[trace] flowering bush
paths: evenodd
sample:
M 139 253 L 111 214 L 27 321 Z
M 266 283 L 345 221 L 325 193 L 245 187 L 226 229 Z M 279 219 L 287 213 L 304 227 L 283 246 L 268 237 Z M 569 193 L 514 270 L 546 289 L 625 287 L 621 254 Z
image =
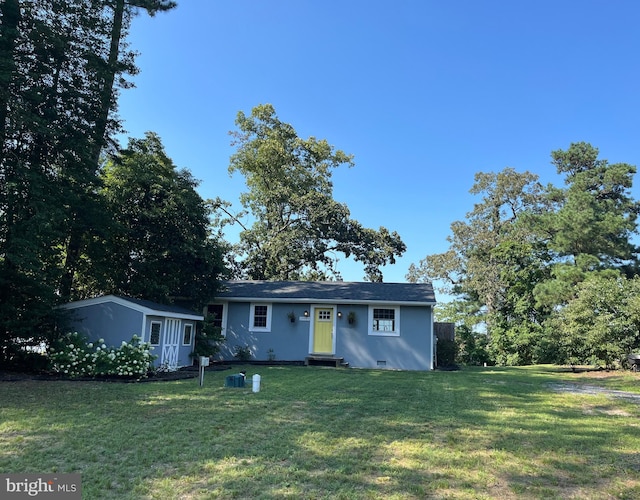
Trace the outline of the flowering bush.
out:
M 76 377 L 93 375 L 94 371 L 94 364 L 90 348 L 91 344 L 87 344 L 85 339 L 77 333 L 70 333 L 57 341 L 55 345 L 49 348 L 50 357 L 53 370 Z
M 86 343 L 86 338 L 77 333 L 68 333 L 49 349 L 53 370 L 73 377 L 90 376 L 105 376 L 114 375 L 139 378 L 146 377 L 152 366 L 152 361 L 157 357 L 150 353 L 151 347 L 149 343 L 143 343 L 140 338 L 134 335 L 129 343 L 123 341 L 120 347 L 116 348 L 107 346 L 101 338 L 95 343 Z
M 177 371 L 179 369 L 175 366 L 167 363 L 163 363 L 151 370 L 156 373 L 169 373 Z

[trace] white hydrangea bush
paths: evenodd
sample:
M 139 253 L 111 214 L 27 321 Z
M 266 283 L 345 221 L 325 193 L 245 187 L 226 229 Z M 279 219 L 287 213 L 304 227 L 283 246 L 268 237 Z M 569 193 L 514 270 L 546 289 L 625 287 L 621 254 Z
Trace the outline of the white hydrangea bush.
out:
M 67 334 L 48 350 L 53 370 L 71 377 L 98 376 L 116 376 L 136 378 L 145 378 L 151 370 L 153 361 L 156 357 L 150 351 L 154 348 L 148 343 L 142 342 L 140 338 L 135 334 L 129 342 L 123 341 L 118 348 L 107 346 L 102 338 L 94 343 L 87 343 L 85 338 L 76 332 Z

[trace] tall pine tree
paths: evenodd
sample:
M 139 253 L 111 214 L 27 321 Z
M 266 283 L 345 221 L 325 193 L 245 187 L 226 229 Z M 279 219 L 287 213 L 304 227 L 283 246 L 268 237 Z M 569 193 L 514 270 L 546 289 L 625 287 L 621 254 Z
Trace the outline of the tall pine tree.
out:
M 132 54 L 122 49 L 129 21 L 140 8 L 152 14 L 173 7 L 175 2 L 146 0 L 132 2 L 99 0 L 7 0 L 0 4 L 0 208 L 0 358 L 8 358 L 19 342 L 38 343 L 52 331 L 54 304 L 73 296 L 73 280 L 81 252 L 88 236 L 95 232 L 97 214 L 102 213 L 96 193 L 99 184 L 100 154 L 117 128 L 115 117 L 117 90 L 114 85 L 124 73 L 135 72 Z

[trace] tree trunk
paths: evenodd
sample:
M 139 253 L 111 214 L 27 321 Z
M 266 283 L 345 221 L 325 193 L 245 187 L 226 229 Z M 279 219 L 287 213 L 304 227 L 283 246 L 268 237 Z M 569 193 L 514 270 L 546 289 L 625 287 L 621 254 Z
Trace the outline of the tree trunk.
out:
M 4 151 L 4 146 L 6 135 L 6 123 L 8 110 L 9 92 L 10 85 L 15 68 L 14 52 L 15 50 L 15 43 L 18 33 L 18 26 L 21 18 L 19 0 L 5 0 L 0 6 L 0 12 L 2 15 L 2 25 L 0 28 L 0 145 L 1 151 Z
M 114 7 L 114 15 L 111 33 L 110 48 L 100 99 L 101 104 L 100 113 L 96 120 L 92 159 L 94 165 L 97 170 L 99 164 L 100 154 L 106 142 L 105 137 L 109 114 L 111 108 L 115 78 L 117 71 L 125 8 L 125 0 L 116 0 Z
M 91 154 L 89 160 L 88 170 L 98 171 L 101 151 L 106 143 L 106 134 L 109 114 L 111 110 L 114 84 L 117 71 L 125 8 L 125 0 L 116 0 L 114 7 L 114 13 L 110 39 L 110 48 L 102 85 L 100 99 L 100 109 L 96 121 Z M 82 220 L 82 216 L 79 211 L 82 207 L 76 206 L 72 217 L 63 275 L 60 286 L 60 294 L 65 300 L 69 300 L 72 295 L 74 279 L 83 249 L 82 241 L 87 227 Z

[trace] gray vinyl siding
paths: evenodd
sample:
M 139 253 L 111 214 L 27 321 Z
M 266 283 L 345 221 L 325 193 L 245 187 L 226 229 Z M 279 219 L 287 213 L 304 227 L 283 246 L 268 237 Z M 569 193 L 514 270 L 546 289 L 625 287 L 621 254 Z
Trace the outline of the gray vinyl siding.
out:
M 427 307 L 405 306 L 400 306 L 400 334 L 396 336 L 382 336 L 370 335 L 368 320 L 369 308 L 367 304 L 360 306 L 350 306 L 346 308 L 354 311 L 356 315 L 356 321 L 354 325 L 349 325 L 343 312 L 343 319 L 338 323 L 338 327 L 336 355 L 344 358 L 352 367 L 369 368 L 379 368 L 413 370 L 427 370 L 432 368 L 431 361 L 433 354 L 431 350 L 432 329 L 431 322 L 431 309 Z
M 74 331 L 86 335 L 90 342 L 95 342 L 101 338 L 108 347 L 120 347 L 123 341 L 130 342 L 134 334 L 142 338 L 144 342 L 150 342 L 150 331 L 152 322 L 161 322 L 160 345 L 154 346 L 150 353 L 159 357 L 154 362 L 155 367 L 161 364 L 162 349 L 165 338 L 165 324 L 166 316 L 147 315 L 143 327 L 143 313 L 113 302 L 106 302 L 77 308 L 72 310 L 71 315 L 70 331 Z M 189 366 L 193 364 L 193 359 L 189 356 L 193 349 L 193 342 L 195 335 L 196 321 L 180 319 L 180 332 L 178 352 L 178 366 Z M 182 346 L 182 336 L 185 323 L 193 324 L 192 341 L 191 345 Z
M 432 309 L 428 306 L 399 306 L 400 335 L 396 336 L 378 336 L 369 334 L 369 304 L 338 304 L 327 302 L 320 302 L 312 304 L 288 303 L 270 303 L 266 301 L 256 301 L 252 303 L 271 304 L 271 330 L 267 332 L 250 332 L 250 302 L 228 302 L 227 309 L 226 341 L 222 346 L 219 359 L 233 359 L 236 347 L 249 346 L 254 360 L 268 360 L 269 349 L 273 350 L 276 360 L 300 361 L 309 355 L 312 305 L 334 307 L 336 312 L 342 313 L 342 318 L 336 318 L 336 357 L 342 357 L 351 367 L 364 368 L 379 368 L 413 370 L 432 370 Z M 354 312 L 356 318 L 353 324 L 348 323 L 349 312 Z M 291 324 L 288 312 L 294 312 L 295 322 Z M 309 312 L 308 319 L 303 316 L 305 310 Z
M 194 364 L 194 359 L 190 355 L 193 350 L 196 330 L 196 322 L 182 319 L 181 321 L 179 341 L 178 354 L 178 366 L 190 366 Z M 185 324 L 192 324 L 192 330 L 191 345 L 182 345 Z
M 194 364 L 194 360 L 189 356 L 193 350 L 194 336 L 195 338 L 196 323 L 195 321 L 180 319 L 178 353 L 178 366 L 190 366 Z M 151 324 L 157 322 L 161 323 L 160 340 L 159 345 L 152 346 L 151 353 L 158 357 L 153 361 L 154 366 L 160 366 L 162 363 L 162 350 L 165 342 L 166 326 L 166 319 L 173 319 L 169 316 L 162 316 L 148 315 L 146 319 L 144 341 L 150 343 Z M 193 325 L 191 345 L 183 346 L 182 342 L 185 322 Z
M 153 365 L 157 367 L 161 365 L 162 349 L 164 343 L 165 335 L 165 317 L 157 316 L 147 315 L 144 330 L 143 342 L 150 342 L 151 328 L 152 323 L 156 323 L 156 322 L 161 324 L 160 331 L 160 344 L 151 346 L 151 354 L 158 357 L 153 361 Z M 188 363 L 189 365 L 192 363 Z
M 309 321 L 300 320 L 305 310 L 309 311 L 311 309 L 298 304 L 271 304 L 271 328 L 269 332 L 250 332 L 250 302 L 235 302 L 224 306 L 228 307 L 227 316 L 226 341 L 221 345 L 220 359 L 234 359 L 234 354 L 237 347 L 249 347 L 255 360 L 267 360 L 269 355 L 268 349 L 272 349 L 277 360 L 295 361 L 304 359 L 308 352 L 309 336 Z M 295 322 L 291 323 L 287 315 L 293 310 L 295 316 Z M 268 304 L 268 302 L 254 302 L 262 304 Z
M 101 338 L 110 346 L 118 347 L 124 341 L 129 342 L 134 334 L 142 336 L 143 313 L 112 302 L 106 302 L 75 309 L 72 312 L 70 329 L 87 336 L 90 342 L 94 342 Z

